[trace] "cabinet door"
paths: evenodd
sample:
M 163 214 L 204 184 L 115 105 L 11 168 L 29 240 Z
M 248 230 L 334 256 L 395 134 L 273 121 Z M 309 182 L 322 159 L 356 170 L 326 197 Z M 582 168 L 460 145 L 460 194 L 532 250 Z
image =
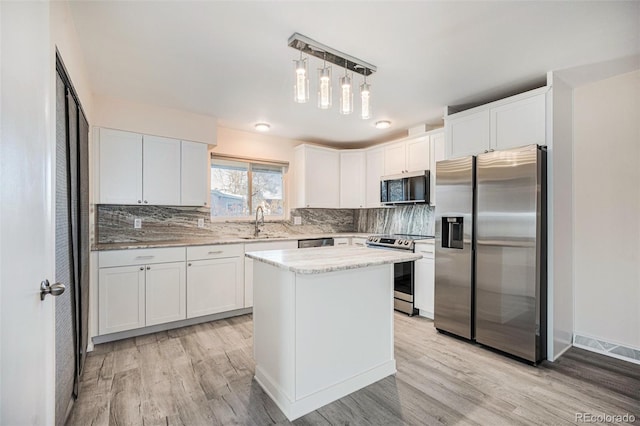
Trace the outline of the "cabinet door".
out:
M 423 258 L 415 262 L 415 307 L 420 310 L 420 315 L 433 319 L 434 317 L 434 284 L 435 274 L 433 252 L 433 245 L 422 247 L 416 246 L 416 252 L 422 254 Z
M 354 152 L 340 152 L 340 208 L 361 208 L 365 207 L 365 153 L 361 151 Z
M 366 153 L 366 181 L 365 186 L 366 194 L 365 198 L 366 202 L 366 207 L 371 208 L 380 207 L 380 179 L 384 174 L 384 148 L 370 149 Z
M 338 151 L 311 147 L 307 147 L 304 170 L 306 183 L 304 197 L 306 201 L 306 207 L 325 208 L 338 208 L 340 204 L 340 159 Z
M 208 179 L 209 175 L 208 146 L 202 143 L 182 141 L 181 150 L 181 205 L 196 206 L 208 206 Z
M 101 335 L 145 326 L 145 273 L 144 266 L 134 266 L 103 268 L 99 268 L 99 274 L 98 291 L 99 295 L 98 310 L 98 328 Z
M 546 94 L 543 93 L 538 95 L 495 108 L 491 109 L 491 147 L 496 150 L 518 147 L 531 144 L 537 144 L 544 145 L 546 140 L 545 133 L 546 135 Z
M 406 172 L 406 146 L 404 142 L 387 145 L 384 149 L 384 175 L 389 175 L 400 174 Z
M 155 264 L 146 266 L 146 326 L 180 320 L 186 318 L 186 308 L 185 261 L 178 262 Z
M 99 204 L 139 204 L 143 202 L 142 186 L 142 135 L 134 133 L 102 128 L 99 131 Z
M 435 192 L 437 178 L 436 173 L 436 163 L 445 159 L 445 149 L 444 132 L 439 132 L 430 135 L 431 162 L 430 169 L 430 204 L 436 206 L 436 190 Z
M 445 126 L 447 158 L 454 158 L 482 153 L 490 148 L 490 119 L 489 110 L 475 113 L 458 118 L 453 118 L 446 120 Z
M 429 136 L 423 136 L 416 139 L 410 140 L 406 142 L 406 159 L 407 165 L 406 169 L 410 172 L 424 170 L 429 170 L 431 166 L 430 157 L 430 145 Z
M 145 135 L 143 146 L 143 203 L 153 205 L 180 205 L 180 184 L 181 144 L 179 140 L 167 138 Z
M 243 307 L 244 290 L 243 265 L 240 257 L 192 261 L 187 263 L 187 318 L 192 318 L 200 316 L 238 309 Z

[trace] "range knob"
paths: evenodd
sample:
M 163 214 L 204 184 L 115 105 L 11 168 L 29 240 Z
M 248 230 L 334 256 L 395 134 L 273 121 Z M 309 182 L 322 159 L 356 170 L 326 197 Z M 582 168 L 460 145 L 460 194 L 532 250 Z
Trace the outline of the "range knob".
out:
M 408 241 L 404 241 L 404 245 L 409 245 L 409 241 L 407 240 Z

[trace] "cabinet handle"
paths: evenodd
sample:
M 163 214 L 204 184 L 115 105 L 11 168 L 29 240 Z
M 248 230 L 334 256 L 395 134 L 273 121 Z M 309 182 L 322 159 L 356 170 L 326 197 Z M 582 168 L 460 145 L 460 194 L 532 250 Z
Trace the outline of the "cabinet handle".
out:
M 136 201 L 140 204 L 142 203 L 142 200 L 140 200 Z
M 144 200 L 144 203 L 146 204 L 149 202 L 146 200 Z
M 222 250 L 218 250 L 216 251 L 209 251 L 208 254 L 211 255 L 216 254 L 220 254 L 224 252 Z
M 149 266 L 147 266 L 146 269 L 149 270 L 152 268 Z
M 207 202 L 204 202 L 205 207 L 207 204 Z
M 490 149 L 489 152 L 494 152 L 494 149 Z
M 146 255 L 142 256 L 137 256 L 136 259 L 152 259 L 156 256 L 152 255 Z
M 145 270 L 143 269 L 145 268 L 141 266 L 139 269 L 141 271 Z
M 192 266 L 192 263 L 188 263 L 188 266 Z

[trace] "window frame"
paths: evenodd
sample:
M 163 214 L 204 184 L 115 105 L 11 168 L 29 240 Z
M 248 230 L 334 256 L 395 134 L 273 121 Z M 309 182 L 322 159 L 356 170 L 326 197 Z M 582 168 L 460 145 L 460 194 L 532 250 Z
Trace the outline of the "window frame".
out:
M 211 222 L 250 221 L 254 221 L 255 210 L 253 207 L 253 166 L 270 166 L 276 168 L 280 168 L 282 180 L 282 215 L 264 215 L 264 220 L 267 222 L 283 221 L 287 219 L 288 202 L 287 195 L 287 185 L 285 176 L 289 166 L 289 162 L 252 158 L 222 154 L 218 154 L 211 152 L 210 156 L 209 179 L 211 184 L 211 169 L 214 167 L 213 160 L 221 160 L 230 161 L 247 164 L 247 202 L 249 210 L 252 214 L 245 216 L 213 216 L 211 212 L 213 211 L 213 206 L 210 201 L 211 207 L 210 218 Z M 209 199 L 211 196 L 211 187 L 209 193 Z

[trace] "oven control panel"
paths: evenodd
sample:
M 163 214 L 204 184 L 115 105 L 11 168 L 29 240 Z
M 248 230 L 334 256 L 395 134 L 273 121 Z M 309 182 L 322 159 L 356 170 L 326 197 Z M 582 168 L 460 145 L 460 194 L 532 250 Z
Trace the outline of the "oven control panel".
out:
M 370 245 L 386 247 L 399 249 L 412 250 L 413 248 L 413 242 L 410 240 L 401 239 L 384 237 L 378 236 L 369 236 L 366 244 Z

